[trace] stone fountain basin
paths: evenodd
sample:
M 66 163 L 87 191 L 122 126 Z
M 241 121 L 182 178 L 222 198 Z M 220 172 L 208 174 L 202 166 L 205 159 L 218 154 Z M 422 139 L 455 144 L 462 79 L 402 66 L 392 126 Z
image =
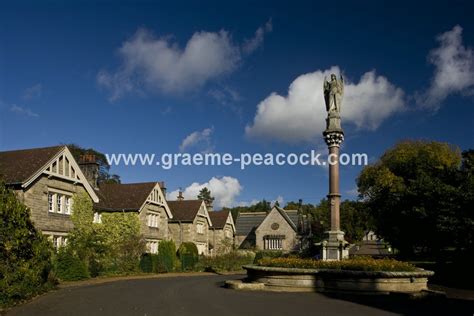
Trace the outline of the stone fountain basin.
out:
M 269 267 L 253 265 L 246 265 L 242 267 L 247 271 L 247 278 L 243 281 L 253 283 L 263 283 L 265 290 L 300 292 L 329 292 L 363 294 L 417 293 L 427 290 L 427 286 L 428 278 L 434 274 L 434 272 L 422 269 L 411 272 L 360 271 L 324 269 L 305 269 L 291 268 Z

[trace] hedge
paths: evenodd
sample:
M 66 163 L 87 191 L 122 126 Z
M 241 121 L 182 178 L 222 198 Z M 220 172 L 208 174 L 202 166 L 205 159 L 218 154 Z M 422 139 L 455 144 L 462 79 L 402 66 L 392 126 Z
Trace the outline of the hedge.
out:
M 180 260 L 181 268 L 181 270 L 185 271 L 188 270 L 193 270 L 198 262 L 199 260 L 199 255 L 197 247 L 193 242 L 186 242 L 181 244 L 179 248 L 177 253 Z
M 287 258 L 262 258 L 256 262 L 259 266 L 310 269 L 332 269 L 341 270 L 364 271 L 387 271 L 408 272 L 415 271 L 417 268 L 413 265 L 409 263 L 395 260 L 393 259 L 376 259 L 369 257 L 358 257 L 351 259 L 336 261 L 326 261 L 310 259 L 304 259 L 293 257 L 289 257 Z

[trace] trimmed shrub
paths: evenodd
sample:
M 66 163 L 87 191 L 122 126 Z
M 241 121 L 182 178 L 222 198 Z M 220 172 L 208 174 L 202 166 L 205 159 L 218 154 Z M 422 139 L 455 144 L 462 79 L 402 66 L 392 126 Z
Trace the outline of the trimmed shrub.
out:
M 264 258 L 276 258 L 284 256 L 284 254 L 282 251 L 270 250 L 263 250 L 257 252 L 254 259 L 254 263 L 256 263 L 260 260 Z
M 176 247 L 173 241 L 169 240 L 170 241 L 160 241 L 158 248 L 157 263 L 157 267 L 155 272 L 173 272 L 176 265 L 177 258 L 176 257 Z
M 186 242 L 181 244 L 179 248 L 177 253 L 180 260 L 181 268 L 181 270 L 185 271 L 186 270 L 193 270 L 198 262 L 199 260 L 199 256 L 197 246 L 192 242 Z
M 51 270 L 52 268 L 51 260 L 52 250 L 52 245 L 42 234 L 35 229 L 30 219 L 29 211 L 25 205 L 18 201 L 14 193 L 6 188 L 4 184 L 0 183 L 0 290 L 0 306 L 9 306 L 16 302 L 33 296 L 53 287 L 56 282 L 52 276 Z
M 232 252 L 220 255 L 213 257 L 202 257 L 199 262 L 196 270 L 202 271 L 215 272 L 220 272 L 241 271 L 243 265 L 251 264 L 253 262 L 254 258 L 253 254 L 249 253 L 241 253 L 237 251 L 232 251 Z
M 310 259 L 304 259 L 293 257 L 289 257 L 287 258 L 263 258 L 257 261 L 257 264 L 261 266 L 274 267 L 312 269 L 331 269 L 342 270 L 365 271 L 393 271 L 397 272 L 408 271 L 415 271 L 416 267 L 410 263 L 399 261 L 392 259 L 376 259 L 369 257 L 358 257 L 350 259 L 338 261 L 326 261 Z
M 65 247 L 60 249 L 57 254 L 55 260 L 55 272 L 57 277 L 62 280 L 67 281 L 74 281 L 89 278 L 89 274 L 88 269 L 86 263 L 77 256 L 69 247 Z
M 158 257 L 158 256 L 159 255 L 155 254 L 146 253 L 142 255 L 139 265 L 141 271 L 146 273 L 150 273 L 155 272 L 157 271 Z

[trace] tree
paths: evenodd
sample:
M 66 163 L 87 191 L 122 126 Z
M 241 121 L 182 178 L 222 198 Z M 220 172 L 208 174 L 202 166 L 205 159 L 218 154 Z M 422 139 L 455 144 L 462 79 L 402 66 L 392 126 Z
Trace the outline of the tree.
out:
M 205 202 L 207 206 L 211 206 L 215 198 L 211 196 L 211 191 L 206 187 L 205 187 L 201 189 L 197 197 L 200 200 Z
M 27 207 L 18 201 L 14 193 L 6 188 L 4 184 L 0 182 L 0 306 L 4 306 L 35 295 L 53 286 L 53 278 L 50 279 L 52 247 L 51 243 L 39 232 L 35 228 L 30 218 L 29 211 Z
M 110 174 L 110 165 L 108 161 L 106 156 L 102 153 L 92 148 L 84 148 L 79 146 L 75 144 L 66 144 L 74 157 L 78 161 L 80 161 L 82 155 L 94 155 L 99 166 L 99 170 L 98 183 L 120 183 L 120 176 L 116 174 Z
M 358 187 L 362 197 L 368 206 L 376 227 L 376 233 L 384 238 L 400 251 L 402 255 L 410 256 L 415 252 L 422 252 L 429 253 L 439 258 L 441 252 L 450 246 L 463 244 L 462 240 L 467 238 L 472 242 L 472 181 L 467 170 L 472 169 L 472 154 L 466 154 L 463 165 L 465 170 L 461 168 L 461 154 L 459 148 L 445 143 L 422 141 L 406 141 L 398 144 L 384 153 L 378 162 L 364 168 L 357 179 Z M 463 230 L 463 236 L 456 234 L 466 220 L 469 224 Z M 470 229 L 470 233 L 466 235 L 466 229 Z
M 72 251 L 72 255 L 76 256 L 85 262 L 91 275 L 94 276 L 109 272 L 128 272 L 137 270 L 140 257 L 144 250 L 144 241 L 140 232 L 140 221 L 137 213 L 131 212 L 107 212 L 102 214 L 102 223 L 93 223 L 94 210 L 92 202 L 86 193 L 74 195 L 73 204 L 72 220 L 74 224 L 74 228 L 70 234 L 70 241 L 68 246 Z

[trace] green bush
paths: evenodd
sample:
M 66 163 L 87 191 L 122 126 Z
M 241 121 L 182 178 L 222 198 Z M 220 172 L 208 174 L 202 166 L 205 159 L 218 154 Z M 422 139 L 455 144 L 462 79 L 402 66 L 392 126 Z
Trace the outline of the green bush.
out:
M 177 253 L 180 260 L 181 268 L 181 270 L 185 271 L 186 270 L 193 270 L 198 262 L 199 260 L 199 256 L 197 246 L 192 242 L 186 242 L 181 244 L 179 248 Z
M 74 281 L 89 278 L 88 268 L 85 262 L 75 254 L 73 252 L 69 247 L 64 247 L 59 250 L 56 256 L 55 261 L 55 269 L 56 276 L 60 279 L 64 281 Z
M 31 221 L 28 208 L 18 201 L 14 193 L 6 188 L 4 184 L 0 183 L 0 284 L 0 306 L 6 306 L 11 305 L 18 301 L 31 297 L 53 287 L 56 283 L 51 272 L 52 266 L 51 262 L 52 246 L 50 242 L 39 232 L 34 227 Z
M 365 271 L 395 271 L 399 272 L 404 271 L 415 271 L 416 267 L 410 263 L 399 261 L 392 259 L 376 259 L 369 257 L 358 257 L 350 259 L 338 261 L 326 261 L 310 259 L 303 259 L 295 257 L 289 257 L 287 258 L 263 258 L 257 261 L 257 264 L 261 266 L 290 268 L 313 269 L 331 269 L 342 270 Z
M 270 250 L 261 250 L 263 251 L 258 251 L 255 256 L 254 263 L 256 263 L 260 260 L 264 258 L 276 258 L 284 256 L 284 254 L 282 251 Z
M 200 271 L 217 272 L 221 272 L 238 271 L 242 270 L 243 265 L 251 264 L 253 262 L 254 258 L 253 254 L 247 253 L 240 253 L 237 251 L 232 251 L 232 252 L 212 257 L 202 257 L 199 262 L 196 269 Z
M 173 272 L 176 265 L 177 258 L 176 257 L 176 247 L 173 241 L 169 240 L 170 241 L 161 241 L 159 244 L 158 249 L 157 264 L 157 268 L 155 272 Z
M 155 254 L 146 253 L 142 255 L 139 265 L 141 271 L 146 273 L 150 273 L 158 271 L 157 270 L 158 260 L 158 256 L 159 255 Z

